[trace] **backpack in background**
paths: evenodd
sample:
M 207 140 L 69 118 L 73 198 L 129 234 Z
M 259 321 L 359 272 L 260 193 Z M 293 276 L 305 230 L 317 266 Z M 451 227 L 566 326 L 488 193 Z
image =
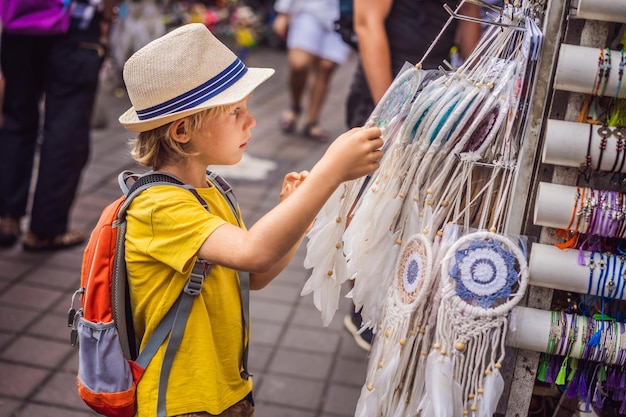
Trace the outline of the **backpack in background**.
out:
M 194 297 L 200 293 L 203 281 L 210 271 L 211 264 L 198 258 L 183 291 L 140 352 L 134 332 L 126 272 L 125 255 L 126 210 L 134 198 L 145 189 L 155 185 L 172 185 L 187 189 L 194 194 L 201 204 L 208 210 L 208 206 L 193 187 L 184 184 L 176 178 L 165 173 L 155 172 L 139 175 L 125 170 L 117 178 L 124 194 L 103 210 L 86 246 L 83 257 L 80 288 L 73 294 L 68 317 L 68 326 L 72 328 L 70 337 L 72 346 L 79 345 L 78 394 L 88 406 L 102 415 L 114 417 L 133 417 L 136 411 L 136 387 L 151 359 L 169 335 L 161 373 L 166 375 L 164 384 L 159 386 L 157 415 L 165 417 L 165 394 L 167 386 L 167 376 L 181 340 Z M 226 197 L 237 218 L 237 206 L 228 184 L 218 176 L 208 173 L 211 181 Z M 242 309 L 247 313 L 247 293 L 244 301 L 244 290 L 249 291 L 249 276 L 240 273 L 242 296 Z M 80 297 L 80 309 L 75 309 L 77 297 Z M 247 372 L 247 356 L 242 361 Z M 133 185 L 128 186 L 129 181 L 134 181 Z
M 72 4 L 71 0 L 2 0 L 0 3 L 0 20 L 2 23 L 2 30 L 8 33 L 22 35 L 56 35 L 66 33 L 70 26 Z
M 343 41 L 353 48 L 354 50 L 358 50 L 358 43 L 356 34 L 354 30 L 354 21 L 353 17 L 354 11 L 353 4 L 353 0 L 339 0 L 339 19 L 334 22 L 335 26 L 335 31 L 341 35 Z

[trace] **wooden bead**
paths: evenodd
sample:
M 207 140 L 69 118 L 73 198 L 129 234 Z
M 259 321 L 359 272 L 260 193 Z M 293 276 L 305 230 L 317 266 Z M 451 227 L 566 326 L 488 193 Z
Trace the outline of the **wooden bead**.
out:
M 383 368 L 384 364 L 383 360 L 382 362 L 381 360 L 378 364 L 378 366 L 379 370 L 381 368 Z
M 426 228 L 423 229 L 423 234 L 426 235 L 430 234 L 429 233 L 429 230 Z
M 437 343 L 435 343 L 434 345 L 433 343 L 433 348 L 436 349 L 440 349 L 441 347 L 441 345 Z
M 338 223 L 341 223 L 342 220 L 341 217 L 336 217 L 335 221 Z
M 328 276 L 332 276 L 333 275 L 333 271 L 331 270 L 330 269 L 327 273 Z
M 500 369 L 502 368 L 502 364 L 500 363 L 495 363 L 494 366 L 495 368 Z
M 440 349 L 440 353 L 442 356 L 446 356 L 447 355 L 447 351 L 443 349 L 441 351 Z
M 484 374 L 487 375 L 491 374 L 493 372 L 489 369 L 488 369 L 484 371 Z
M 460 352 L 461 352 L 465 351 L 466 347 L 465 343 L 460 341 L 458 341 L 455 345 L 455 349 Z
M 472 393 L 471 392 L 468 396 L 469 399 L 471 400 L 475 398 L 475 395 Z
M 477 406 L 475 405 L 473 405 L 470 407 L 471 411 L 475 411 L 477 410 Z
M 395 242 L 396 244 L 401 245 L 402 243 L 402 239 L 398 238 L 395 240 Z
M 484 393 L 484 389 L 482 388 L 478 388 L 477 391 L 478 394 L 482 394 Z
M 335 247 L 337 248 L 335 249 L 339 249 L 343 246 L 342 245 L 341 243 L 336 243 Z
M 371 391 L 375 388 L 373 386 L 372 384 L 368 384 L 367 387 L 368 390 Z

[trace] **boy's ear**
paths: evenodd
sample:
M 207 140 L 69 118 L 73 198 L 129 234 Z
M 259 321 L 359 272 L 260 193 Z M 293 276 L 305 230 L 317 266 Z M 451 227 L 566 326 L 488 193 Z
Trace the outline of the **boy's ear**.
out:
M 190 137 L 187 131 L 188 129 L 188 119 L 184 118 L 175 121 L 171 124 L 169 129 L 171 137 L 176 141 L 180 143 L 187 143 L 190 141 Z

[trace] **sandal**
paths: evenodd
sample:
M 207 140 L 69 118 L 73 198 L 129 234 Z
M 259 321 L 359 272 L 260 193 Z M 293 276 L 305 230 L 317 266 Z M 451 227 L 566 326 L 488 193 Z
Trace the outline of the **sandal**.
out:
M 86 239 L 85 233 L 79 230 L 71 230 L 63 234 L 52 237 L 39 237 L 32 232 L 28 232 L 24 237 L 22 244 L 25 251 L 32 252 L 52 251 L 70 248 L 84 243 Z
M 18 220 L 14 218 L 8 217 L 2 217 L 0 220 L 0 247 L 4 247 L 7 248 L 13 246 L 17 241 L 21 233 Z
M 306 138 L 314 140 L 321 143 L 327 143 L 329 140 L 329 134 L 326 132 L 320 129 L 317 122 L 310 122 L 312 123 L 307 123 L 304 129 L 303 133 Z
M 297 120 L 299 116 L 301 111 L 300 107 L 296 106 L 291 106 L 291 108 L 283 113 L 279 124 L 281 129 L 285 133 L 292 133 L 295 131 Z

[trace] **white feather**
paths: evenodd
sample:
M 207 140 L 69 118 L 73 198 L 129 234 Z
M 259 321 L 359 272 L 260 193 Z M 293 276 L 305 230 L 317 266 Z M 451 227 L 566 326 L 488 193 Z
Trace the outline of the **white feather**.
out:
M 492 372 L 485 376 L 483 380 L 484 388 L 484 392 L 479 399 L 477 413 L 477 417 L 492 417 L 496 410 L 500 398 L 504 389 L 504 380 L 499 370 L 496 367 Z

